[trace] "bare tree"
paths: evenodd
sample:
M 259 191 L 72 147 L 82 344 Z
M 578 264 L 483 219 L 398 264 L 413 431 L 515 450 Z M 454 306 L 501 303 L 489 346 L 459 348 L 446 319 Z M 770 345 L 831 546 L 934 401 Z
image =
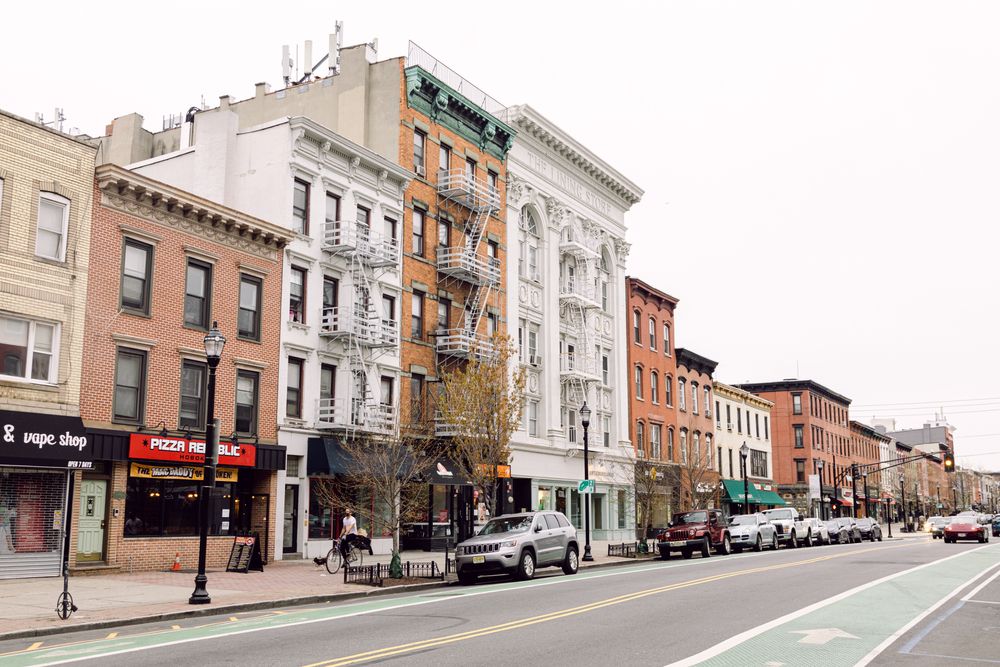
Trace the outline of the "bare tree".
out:
M 665 494 L 665 489 L 663 481 L 666 477 L 665 471 L 668 467 L 668 463 L 641 458 L 634 462 L 634 480 L 636 515 L 636 530 L 637 538 L 641 540 L 647 537 L 645 532 L 647 528 L 653 526 L 656 498 Z
M 681 499 L 681 510 L 685 511 L 707 507 L 710 501 L 717 501 L 719 494 L 719 477 L 712 465 L 711 452 L 707 447 L 703 447 L 704 443 L 699 443 L 692 437 L 688 437 L 686 446 L 682 444 L 681 461 L 678 472 L 678 485 L 682 488 Z
M 515 363 L 515 349 L 510 337 L 499 332 L 491 338 L 492 350 L 474 356 L 464 366 L 442 373 L 442 390 L 438 406 L 442 419 L 453 431 L 452 445 L 456 464 L 477 489 L 490 514 L 494 515 L 499 468 L 510 464 L 510 439 L 520 422 L 524 401 L 525 370 Z

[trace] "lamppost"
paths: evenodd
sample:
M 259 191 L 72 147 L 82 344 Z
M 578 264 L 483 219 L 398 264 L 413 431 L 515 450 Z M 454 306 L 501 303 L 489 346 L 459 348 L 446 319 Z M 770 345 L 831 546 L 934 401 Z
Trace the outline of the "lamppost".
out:
M 892 520 L 890 508 L 890 503 L 891 499 L 887 497 L 885 500 L 885 508 L 886 506 L 885 514 L 887 519 L 888 525 L 888 537 L 891 538 L 893 537 L 892 532 Z
M 869 495 L 867 479 L 868 474 L 866 470 L 861 473 L 863 480 L 864 484 L 865 500 L 865 518 L 869 518 L 870 511 L 869 500 Z
M 937 485 L 937 500 L 938 508 L 935 509 L 943 510 L 943 508 L 941 500 L 940 485 Z
M 851 470 L 852 497 L 853 505 L 852 509 L 853 513 L 852 518 L 857 519 L 857 490 L 856 486 L 857 470 L 858 467 L 856 463 L 851 463 Z
M 750 514 L 748 482 L 747 458 L 750 450 L 745 440 L 739 450 L 741 462 L 744 486 L 744 514 Z
M 823 490 L 823 472 L 825 461 L 819 458 L 816 463 L 818 473 L 820 481 L 819 508 L 819 517 L 821 520 L 825 520 L 824 513 Z
M 199 497 L 200 520 L 199 525 L 199 555 L 198 572 L 195 578 L 195 589 L 189 599 L 189 604 L 207 604 L 212 601 L 206 587 L 207 579 L 205 571 L 206 563 L 207 541 L 210 519 L 210 507 L 209 496 L 215 483 L 215 465 L 218 453 L 217 439 L 218 435 L 215 420 L 216 369 L 220 361 L 226 340 L 218 328 L 217 322 L 213 321 L 212 327 L 204 338 L 204 345 L 209 371 L 207 393 L 207 412 L 205 445 L 204 478 Z
M 905 495 L 905 472 L 901 480 L 901 498 L 902 520 L 902 532 L 908 532 L 907 521 L 907 511 Z
M 584 480 L 589 482 L 589 452 L 588 431 L 590 423 L 591 410 L 585 402 L 580 410 L 581 423 L 583 427 L 584 459 Z M 582 558 L 583 561 L 593 561 L 593 557 L 591 552 L 590 535 L 590 498 L 588 497 L 584 503 L 585 515 L 585 547 L 584 554 Z

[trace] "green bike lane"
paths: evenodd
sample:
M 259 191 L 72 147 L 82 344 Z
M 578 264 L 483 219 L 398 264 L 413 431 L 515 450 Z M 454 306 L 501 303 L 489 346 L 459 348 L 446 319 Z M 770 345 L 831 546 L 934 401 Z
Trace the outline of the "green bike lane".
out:
M 872 581 L 748 630 L 690 657 L 671 663 L 670 667 L 697 665 L 724 667 L 807 665 L 811 667 L 854 665 L 866 665 L 903 635 L 963 590 L 990 576 L 1000 564 L 1000 544 L 965 551 Z

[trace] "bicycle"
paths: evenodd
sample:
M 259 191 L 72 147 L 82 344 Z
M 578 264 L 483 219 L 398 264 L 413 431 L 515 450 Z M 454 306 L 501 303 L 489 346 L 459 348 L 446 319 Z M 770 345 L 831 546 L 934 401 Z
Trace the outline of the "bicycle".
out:
M 335 574 L 344 563 L 343 556 L 340 549 L 341 540 L 338 539 L 333 541 L 333 545 L 328 553 L 325 562 L 326 569 L 331 574 Z M 346 562 L 350 565 L 362 566 L 363 562 L 363 552 L 358 545 L 351 543 L 347 549 L 347 558 Z

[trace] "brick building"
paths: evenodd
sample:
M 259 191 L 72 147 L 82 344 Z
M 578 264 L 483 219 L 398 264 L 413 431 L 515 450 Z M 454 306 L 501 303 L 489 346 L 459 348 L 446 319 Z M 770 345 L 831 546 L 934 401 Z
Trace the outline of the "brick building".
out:
M 679 466 L 682 492 L 680 505 L 682 509 L 721 506 L 724 490 L 717 468 L 714 435 L 715 420 L 713 416 L 714 398 L 712 386 L 716 362 L 683 348 L 675 348 L 677 373 L 676 388 L 676 400 L 678 437 L 673 459 Z
M 871 516 L 880 518 L 884 516 L 882 485 L 883 472 L 879 470 L 883 461 L 882 451 L 892 442 L 892 438 L 870 426 L 850 419 L 849 426 L 851 435 L 848 455 L 850 462 L 859 465 L 859 478 L 855 479 L 856 492 L 858 500 L 858 512 L 860 516 Z
M 263 559 L 272 560 L 275 546 L 270 527 L 276 524 L 277 471 L 284 468 L 285 450 L 276 444 L 276 417 L 280 355 L 279 341 L 282 252 L 290 236 L 280 227 L 114 165 L 103 165 L 96 170 L 92 231 L 95 246 L 105 249 L 102 255 L 92 257 L 82 368 L 84 379 L 80 410 L 94 445 L 95 469 L 82 474 L 80 495 L 75 499 L 72 543 L 80 545 L 71 562 L 77 568 L 148 570 L 169 568 L 178 552 L 185 568 L 197 563 L 198 499 L 204 456 L 208 371 L 202 339 L 214 321 L 227 340 L 217 374 L 215 413 L 220 422 L 220 451 L 217 484 L 225 498 L 214 517 L 209 540 L 209 567 L 224 566 L 236 532 L 257 532 L 264 544 Z

